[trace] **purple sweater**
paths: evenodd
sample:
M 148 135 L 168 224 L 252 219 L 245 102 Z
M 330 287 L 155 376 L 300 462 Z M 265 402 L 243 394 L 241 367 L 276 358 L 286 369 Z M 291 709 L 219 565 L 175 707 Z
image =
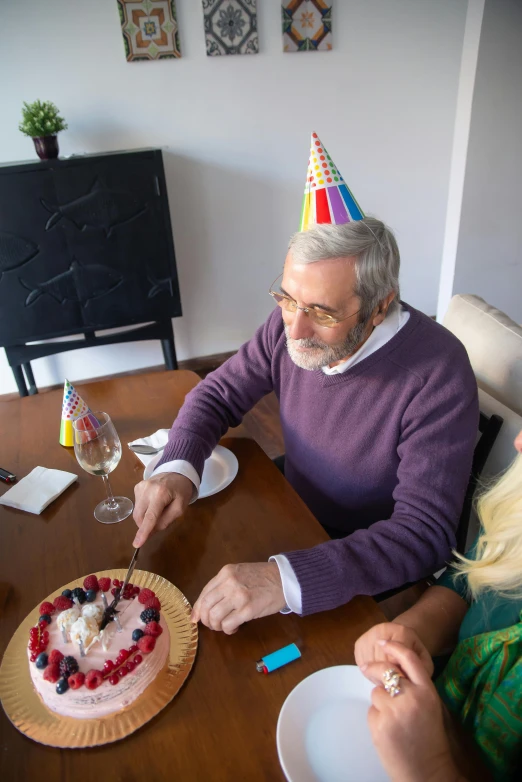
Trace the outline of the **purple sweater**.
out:
M 388 343 L 343 373 L 331 375 L 297 368 L 287 353 L 281 311 L 277 307 L 249 342 L 187 395 L 184 405 L 174 423 L 160 463 L 176 459 L 188 460 L 201 476 L 204 462 L 228 428 L 236 426 L 260 398 L 274 390 L 279 401 L 286 453 L 285 476 L 320 522 L 346 536 L 308 549 L 285 553 L 301 584 L 303 615 L 337 607 L 358 594 L 376 594 L 416 580 L 436 570 L 450 555 L 468 481 L 478 426 L 478 402 L 476 381 L 463 344 L 446 329 L 405 303 L 411 318 Z

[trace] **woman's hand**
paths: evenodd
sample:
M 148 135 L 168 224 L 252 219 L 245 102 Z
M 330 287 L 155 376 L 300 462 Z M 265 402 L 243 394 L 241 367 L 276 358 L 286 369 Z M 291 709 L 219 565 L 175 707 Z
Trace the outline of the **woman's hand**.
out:
M 385 643 L 389 641 L 398 642 L 408 649 L 412 650 L 419 658 L 428 676 L 432 676 L 434 668 L 431 656 L 415 631 L 410 628 L 397 623 L 383 623 L 374 626 L 357 640 L 355 647 L 355 661 L 360 668 L 374 662 L 385 662 L 387 658 Z
M 395 642 L 388 642 L 382 647 L 386 654 L 386 662 L 375 662 L 363 667 L 365 675 L 380 684 L 372 691 L 372 703 L 368 715 L 368 721 L 373 741 L 385 769 L 393 782 L 456 782 L 463 779 L 453 761 L 449 742 L 444 729 L 442 704 L 434 686 L 422 662 L 416 653 L 402 644 Z M 401 669 L 406 677 L 400 679 L 400 693 L 394 697 L 384 690 L 383 674 L 388 668 Z

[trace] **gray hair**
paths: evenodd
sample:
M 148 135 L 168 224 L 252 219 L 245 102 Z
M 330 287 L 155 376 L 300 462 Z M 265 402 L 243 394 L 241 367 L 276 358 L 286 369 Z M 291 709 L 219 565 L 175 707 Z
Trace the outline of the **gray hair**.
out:
M 289 246 L 294 262 L 302 264 L 312 263 L 321 260 L 334 259 L 355 256 L 356 287 L 354 292 L 361 299 L 361 320 L 367 319 L 378 304 L 393 291 L 398 299 L 400 294 L 399 279 L 400 255 L 395 238 L 391 230 L 381 221 L 370 216 L 363 219 L 339 225 L 319 224 L 307 231 L 294 234 L 290 241 Z

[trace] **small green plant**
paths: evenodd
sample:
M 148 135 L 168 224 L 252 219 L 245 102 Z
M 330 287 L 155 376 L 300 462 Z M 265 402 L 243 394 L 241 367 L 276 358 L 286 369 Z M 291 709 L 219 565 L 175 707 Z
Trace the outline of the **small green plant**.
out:
M 38 100 L 30 104 L 24 102 L 22 112 L 22 121 L 19 125 L 19 130 L 24 134 L 33 138 L 49 136 L 55 135 L 68 127 L 64 119 L 59 115 L 57 107 L 51 101 L 40 101 Z

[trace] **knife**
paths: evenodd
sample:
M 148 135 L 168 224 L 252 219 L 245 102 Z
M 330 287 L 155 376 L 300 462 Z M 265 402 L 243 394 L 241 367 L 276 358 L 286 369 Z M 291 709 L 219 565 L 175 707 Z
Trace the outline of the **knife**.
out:
M 105 608 L 100 627 L 100 631 L 104 630 L 108 623 L 114 619 L 116 612 L 117 614 L 116 608 L 133 573 L 140 549 L 136 548 L 132 557 L 123 585 L 118 590 L 111 604 Z

